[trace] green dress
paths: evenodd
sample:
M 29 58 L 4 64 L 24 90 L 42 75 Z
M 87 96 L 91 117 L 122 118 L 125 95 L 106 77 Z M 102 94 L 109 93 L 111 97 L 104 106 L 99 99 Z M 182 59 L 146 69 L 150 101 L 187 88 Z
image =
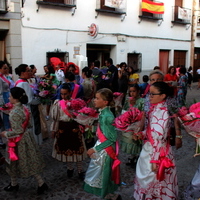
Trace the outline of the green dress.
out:
M 86 174 L 84 186 L 84 190 L 87 192 L 100 196 L 103 198 L 108 194 L 112 193 L 117 190 L 118 185 L 115 184 L 111 179 L 112 170 L 111 168 L 113 161 L 104 149 L 109 146 L 114 146 L 115 143 L 117 139 L 117 134 L 115 129 L 113 125 L 112 125 L 114 118 L 114 117 L 108 106 L 100 111 L 99 120 L 99 122 L 100 128 L 103 133 L 107 139 L 106 141 L 101 143 L 98 139 L 94 147 L 96 151 L 95 155 L 91 160 L 87 171 Z
M 141 151 L 142 147 L 141 141 L 139 140 L 136 141 L 132 139 L 132 132 L 122 132 L 120 144 L 120 147 L 123 152 L 134 155 L 139 155 L 140 151 Z M 135 107 L 142 111 L 144 110 L 144 98 L 138 98 L 134 106 Z M 124 105 L 123 111 L 127 111 L 131 106 L 128 99 L 127 99 Z

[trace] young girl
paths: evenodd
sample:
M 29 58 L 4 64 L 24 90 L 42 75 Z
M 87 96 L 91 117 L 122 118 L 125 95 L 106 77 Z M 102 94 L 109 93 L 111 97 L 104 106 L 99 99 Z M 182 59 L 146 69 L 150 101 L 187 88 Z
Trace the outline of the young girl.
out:
M 9 117 L 11 126 L 11 130 L 1 132 L 1 136 L 8 139 L 8 157 L 7 162 L 9 163 L 7 166 L 7 171 L 11 178 L 11 182 L 8 186 L 3 189 L 6 191 L 16 191 L 20 188 L 17 182 L 17 177 L 27 178 L 26 177 L 34 176 L 38 182 L 38 188 L 37 193 L 40 194 L 44 193 L 44 191 L 48 189 L 48 187 L 39 174 L 43 171 L 44 163 L 41 155 L 33 137 L 28 128 L 30 127 L 30 111 L 24 106 L 21 104 L 27 104 L 28 98 L 23 88 L 15 87 L 10 90 L 11 94 L 9 98 L 11 104 L 13 104 L 13 108 L 10 112 Z
M 112 125 L 114 117 L 109 107 L 113 101 L 113 96 L 112 91 L 106 88 L 104 88 L 97 91 L 96 96 L 94 103 L 96 108 L 99 108 L 100 112 L 99 119 L 99 124 L 97 130 L 97 135 L 98 139 L 94 147 L 88 150 L 87 153 L 91 158 L 90 164 L 86 173 L 84 188 L 84 190 L 88 192 L 102 197 L 103 198 L 108 198 L 105 196 L 112 193 L 116 190 L 119 183 L 119 166 L 120 162 L 117 158 L 117 149 L 115 150 L 115 146 L 117 138 L 117 134 L 113 125 Z
M 68 167 L 67 174 L 70 179 L 73 175 L 74 170 L 73 166 L 73 162 L 77 164 L 79 178 L 83 180 L 84 178 L 84 173 L 82 170 L 82 161 L 87 157 L 85 144 L 84 141 L 83 135 L 80 129 L 79 128 L 79 124 L 75 121 L 73 119 L 73 114 L 68 110 L 67 106 L 71 97 L 71 89 L 70 84 L 66 83 L 65 83 L 61 85 L 61 90 L 60 92 L 62 100 L 56 100 L 53 105 L 52 108 L 51 112 L 51 116 L 53 120 L 52 127 L 51 126 L 53 136 L 55 137 L 52 156 L 58 160 L 63 162 L 67 162 Z
M 170 119 L 168 110 L 166 102 L 166 98 L 173 95 L 173 91 L 172 91 L 167 83 L 163 82 L 154 82 L 150 87 L 150 92 L 149 96 L 151 105 L 150 110 L 147 114 L 148 116 L 148 124 L 146 130 L 139 134 L 138 134 L 140 138 L 144 140 L 144 144 L 137 163 L 136 170 L 136 176 L 134 188 L 134 198 L 143 200 L 152 199 L 168 200 L 169 199 L 174 200 L 178 200 L 178 189 L 176 169 L 173 156 L 171 147 L 169 143 L 168 136 L 170 125 Z
M 132 139 L 132 132 L 124 132 L 122 133 L 121 142 L 121 148 L 123 152 L 127 153 L 132 155 L 132 158 L 129 158 L 127 165 L 131 165 L 133 167 L 135 166 L 138 157 L 142 147 L 140 140 L 136 141 Z M 127 110 L 131 107 L 135 107 L 142 111 L 144 110 L 144 98 L 140 98 L 140 89 L 137 83 L 132 85 L 130 85 L 129 90 L 129 96 L 125 103 L 124 108 L 126 110 Z

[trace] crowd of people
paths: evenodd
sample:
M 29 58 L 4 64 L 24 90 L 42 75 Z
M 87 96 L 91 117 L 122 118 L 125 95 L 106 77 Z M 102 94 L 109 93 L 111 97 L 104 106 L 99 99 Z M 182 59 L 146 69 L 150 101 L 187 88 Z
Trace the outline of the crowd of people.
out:
M 111 199 L 110 195 L 114 193 L 120 184 L 120 162 L 118 158 L 119 148 L 130 156 L 126 164 L 132 166 L 136 166 L 136 174 L 133 195 L 136 200 L 159 199 L 166 200 L 171 199 L 178 200 L 178 183 L 175 163 L 171 146 L 175 146 L 178 150 L 182 145 L 181 126 L 177 118 L 174 114 L 178 108 L 185 105 L 188 85 L 191 86 L 185 66 L 178 68 L 170 66 L 166 75 L 157 67 L 148 75 L 143 75 L 141 84 L 138 71 L 124 62 L 115 66 L 111 58 L 105 60 L 105 66 L 101 67 L 98 60 L 94 61 L 90 67 L 84 67 L 79 73 L 79 68 L 73 63 L 68 63 L 66 70 L 61 69 L 59 62 L 53 62 L 44 67 L 44 76 L 36 76 L 37 68 L 33 65 L 22 64 L 15 68 L 15 73 L 20 77 L 15 83 L 8 67 L 4 61 L 0 61 L 0 97 L 1 123 L 0 144 L 2 148 L 6 148 L 6 159 L 0 152 L 0 165 L 6 163 L 6 169 L 11 179 L 10 184 L 3 189 L 7 191 L 18 191 L 19 185 L 16 178 L 34 176 L 38 184 L 37 194 L 42 194 L 49 189 L 40 174 L 45 166 L 43 158 L 37 146 L 50 137 L 47 126 L 47 121 L 52 120 L 50 131 L 54 140 L 52 152 L 52 157 L 67 164 L 67 175 L 70 179 L 74 173 L 74 163 L 76 164 L 79 178 L 84 182 L 83 190 L 106 199 Z M 143 114 L 140 123 L 133 131 L 118 131 L 114 125 L 115 119 L 132 108 L 136 108 Z M 83 125 L 76 120 L 79 110 L 86 108 L 99 113 L 96 117 L 93 124 Z M 88 156 L 92 159 L 85 174 L 82 168 L 82 162 Z M 86 129 L 94 134 L 86 135 Z M 116 198 L 120 199 L 120 195 Z

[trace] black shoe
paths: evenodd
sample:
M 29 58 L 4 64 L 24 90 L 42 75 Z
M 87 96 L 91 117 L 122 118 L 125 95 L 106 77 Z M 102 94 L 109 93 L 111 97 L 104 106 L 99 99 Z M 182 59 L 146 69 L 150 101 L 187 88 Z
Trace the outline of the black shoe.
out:
M 2 157 L 0 159 L 0 165 L 3 165 L 5 163 L 5 159 L 6 158 Z
M 79 174 L 78 172 L 79 178 L 79 179 L 83 181 L 85 178 L 85 172 L 80 172 Z
M 67 173 L 68 178 L 71 178 L 73 175 L 74 169 L 70 170 L 68 168 Z
M 11 183 L 6 187 L 5 186 L 4 190 L 10 192 L 14 191 L 18 191 L 19 187 L 18 183 L 16 186 L 12 186 Z
M 48 188 L 48 187 L 46 183 L 42 183 L 44 184 L 40 187 L 38 187 L 37 192 L 38 195 L 42 194 L 49 189 Z

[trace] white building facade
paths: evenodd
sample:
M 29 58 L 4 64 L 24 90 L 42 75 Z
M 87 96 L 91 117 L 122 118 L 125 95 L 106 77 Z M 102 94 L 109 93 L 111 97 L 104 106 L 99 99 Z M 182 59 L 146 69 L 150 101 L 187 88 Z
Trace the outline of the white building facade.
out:
M 48 64 L 50 57 L 58 57 L 65 62 L 73 62 L 84 66 L 95 60 L 99 59 L 103 67 L 105 59 L 111 57 L 115 65 L 124 62 L 125 62 L 141 72 L 141 74 L 147 74 L 156 66 L 160 66 L 163 71 L 167 72 L 168 67 L 172 65 L 189 67 L 192 63 L 191 58 L 191 53 L 192 15 L 194 4 L 193 0 L 160 0 L 164 5 L 164 14 L 154 14 L 141 11 L 142 0 L 127 0 L 115 1 L 124 4 L 117 8 L 105 6 L 112 0 L 31 0 L 25 1 L 21 9 L 21 47 L 22 63 L 31 64 L 35 64 L 38 69 L 38 74 L 42 74 L 44 65 Z M 181 16 L 180 11 L 184 11 L 186 16 Z M 84 61 L 78 63 L 78 58 Z

